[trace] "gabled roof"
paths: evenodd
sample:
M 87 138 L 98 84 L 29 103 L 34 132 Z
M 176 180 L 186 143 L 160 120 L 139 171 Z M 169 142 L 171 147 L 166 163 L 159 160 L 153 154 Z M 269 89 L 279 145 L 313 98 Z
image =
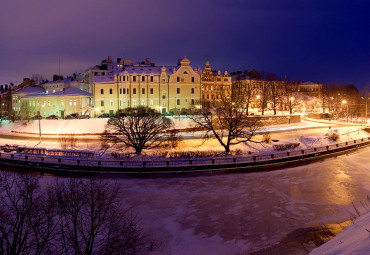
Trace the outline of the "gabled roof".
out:
M 42 87 L 38 86 L 28 86 L 26 87 L 21 89 L 14 92 L 12 93 L 15 94 L 23 94 L 23 93 L 27 94 L 40 93 L 44 92 L 44 89 Z

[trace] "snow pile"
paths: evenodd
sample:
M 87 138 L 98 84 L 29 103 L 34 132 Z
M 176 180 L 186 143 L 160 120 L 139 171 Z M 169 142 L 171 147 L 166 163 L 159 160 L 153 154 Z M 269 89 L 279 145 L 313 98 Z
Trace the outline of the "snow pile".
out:
M 309 255 L 338 255 L 357 254 L 359 255 L 370 254 L 370 212 L 358 218 L 349 226 L 345 228 L 343 232 L 338 235 L 331 240 L 319 247 L 313 250 Z

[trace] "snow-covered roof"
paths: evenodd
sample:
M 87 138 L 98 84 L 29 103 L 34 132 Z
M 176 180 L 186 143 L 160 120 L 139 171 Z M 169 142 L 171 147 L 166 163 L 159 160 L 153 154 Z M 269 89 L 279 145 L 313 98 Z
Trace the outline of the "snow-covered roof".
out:
M 317 83 L 309 81 L 306 81 L 299 84 L 300 85 L 316 85 L 320 83 Z
M 67 88 L 63 91 L 58 91 L 54 93 L 48 93 L 44 92 L 42 93 L 30 94 L 26 96 L 22 97 L 25 98 L 29 98 L 42 97 L 46 97 L 65 96 L 93 96 L 92 94 L 80 89 L 76 88 Z
M 14 92 L 13 94 L 23 94 L 23 93 L 27 94 L 40 93 L 44 92 L 44 89 L 38 86 L 28 86 L 26 87 L 21 89 Z
M 104 75 L 100 76 L 94 76 L 94 83 L 110 82 L 114 82 L 114 75 Z
M 160 75 L 162 72 L 162 66 L 125 66 L 125 71 L 126 71 L 130 74 L 136 73 L 137 74 L 141 74 L 150 75 L 148 74 Z M 166 66 L 166 71 L 167 75 L 168 75 L 172 74 L 175 67 L 173 66 Z

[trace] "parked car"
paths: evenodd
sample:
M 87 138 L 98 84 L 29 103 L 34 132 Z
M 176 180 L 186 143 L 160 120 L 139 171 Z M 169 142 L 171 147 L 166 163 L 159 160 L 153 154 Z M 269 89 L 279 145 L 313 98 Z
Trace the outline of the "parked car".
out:
M 42 119 L 42 116 L 38 115 L 33 116 L 31 119 L 34 120 Z
M 108 113 L 104 113 L 99 116 L 97 117 L 100 118 L 109 118 L 110 117 Z
M 91 117 L 88 115 L 83 115 L 79 116 L 79 119 L 88 119 Z
M 54 119 L 58 120 L 58 116 L 54 115 L 49 115 L 51 116 L 46 117 L 46 119 Z
M 78 113 L 74 113 L 70 115 L 76 119 L 80 118 L 79 117 Z
M 76 118 L 71 115 L 68 115 L 63 118 L 65 119 L 74 119 Z

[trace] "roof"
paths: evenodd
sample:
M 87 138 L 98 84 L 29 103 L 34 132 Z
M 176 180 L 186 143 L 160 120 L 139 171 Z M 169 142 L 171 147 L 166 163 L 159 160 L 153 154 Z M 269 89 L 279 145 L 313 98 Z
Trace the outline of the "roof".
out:
M 114 82 L 114 75 L 104 75 L 100 76 L 94 76 L 94 83 L 110 82 Z
M 309 81 L 305 81 L 305 82 L 300 83 L 297 85 L 317 85 L 320 83 L 315 82 L 317 83 Z
M 40 93 L 44 92 L 44 89 L 38 86 L 28 86 L 26 87 L 21 89 L 14 92 L 13 94 L 23 94 L 23 93 L 27 94 Z
M 126 71 L 130 74 L 136 73 L 137 74 L 141 74 L 150 75 L 148 74 L 160 75 L 162 72 L 162 66 L 125 66 L 125 71 Z M 176 66 L 165 66 L 167 75 L 171 75 L 172 74 L 175 67 Z
M 28 98 L 43 97 L 68 96 L 93 96 L 92 94 L 85 91 L 81 90 L 77 88 L 67 88 L 63 91 L 58 91 L 54 93 L 45 93 L 47 92 L 40 93 L 30 94 L 23 97 L 24 98 Z

